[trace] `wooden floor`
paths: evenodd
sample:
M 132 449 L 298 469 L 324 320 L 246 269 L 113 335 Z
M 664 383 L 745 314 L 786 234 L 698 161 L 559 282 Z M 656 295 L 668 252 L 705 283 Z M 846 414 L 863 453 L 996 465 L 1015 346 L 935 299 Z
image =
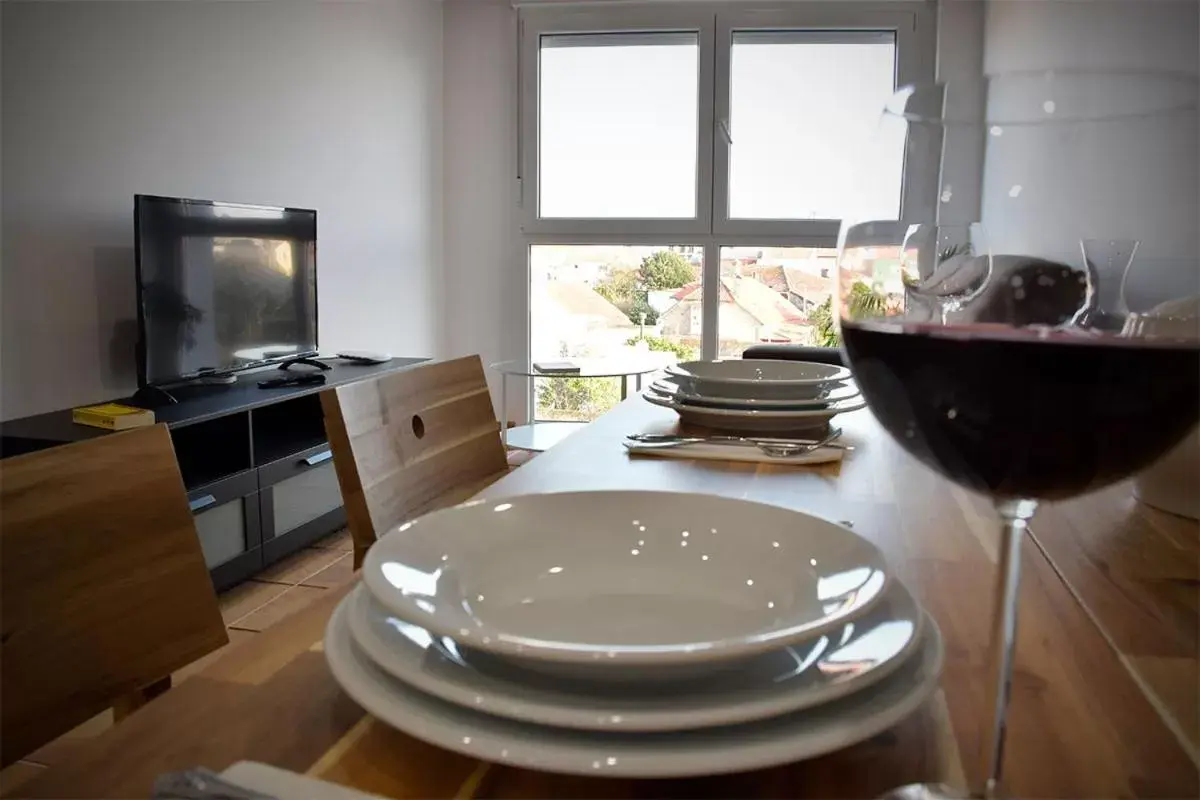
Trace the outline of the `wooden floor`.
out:
M 177 685 L 223 654 L 225 649 L 264 630 L 299 608 L 320 597 L 331 589 L 352 581 L 352 545 L 349 532 L 343 529 L 278 563 L 254 578 L 220 595 L 219 600 L 231 643 L 173 674 L 173 684 Z M 19 786 L 48 767 L 58 763 L 82 742 L 101 733 L 112 725 L 112 711 L 107 711 L 0 771 L 0 797 L 20 797 Z

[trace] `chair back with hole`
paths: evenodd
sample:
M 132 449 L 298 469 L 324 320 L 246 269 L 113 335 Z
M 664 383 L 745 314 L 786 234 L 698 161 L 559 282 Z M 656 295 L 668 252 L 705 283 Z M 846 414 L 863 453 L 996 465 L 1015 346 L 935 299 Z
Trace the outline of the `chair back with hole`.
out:
M 409 519 L 462 501 L 506 473 L 508 468 L 497 419 L 480 358 L 476 356 L 426 363 L 378 377 L 325 390 L 321 396 L 327 431 L 354 545 L 356 570 L 375 538 Z
M 0 460 L 0 752 L 5 766 L 123 700 L 229 642 L 203 556 L 169 434 L 164 425 L 156 425 Z

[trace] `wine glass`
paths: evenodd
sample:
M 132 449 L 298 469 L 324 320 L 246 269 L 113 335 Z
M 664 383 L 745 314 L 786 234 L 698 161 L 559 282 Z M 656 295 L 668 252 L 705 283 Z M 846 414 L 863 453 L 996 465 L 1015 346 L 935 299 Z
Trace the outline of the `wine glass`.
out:
M 904 87 L 884 113 L 908 125 L 907 156 L 937 172 L 928 198 L 906 198 L 907 220 L 845 222 L 840 237 L 837 302 L 844 355 L 873 414 L 902 448 L 952 481 L 990 496 L 1002 523 L 992 625 L 989 694 L 993 715 L 981 755 L 984 782 L 976 793 L 992 798 L 1001 786 L 1007 704 L 1013 667 L 1021 538 L 1041 501 L 1071 498 L 1128 477 L 1150 465 L 1195 427 L 1200 409 L 1200 345 L 1195 298 L 1180 298 L 1167 281 L 1155 310 L 1132 315 L 1118 287 L 1135 255 L 1197 272 L 1196 112 L 1197 80 L 1193 76 L 1139 72 L 1024 72 L 951 83 Z M 891 797 L 947 797 L 945 787 L 918 785 L 897 789 Z

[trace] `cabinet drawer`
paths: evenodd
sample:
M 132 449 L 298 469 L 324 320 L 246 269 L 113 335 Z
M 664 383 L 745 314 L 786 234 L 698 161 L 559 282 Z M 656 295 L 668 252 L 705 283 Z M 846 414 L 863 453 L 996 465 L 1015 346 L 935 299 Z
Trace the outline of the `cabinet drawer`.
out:
M 270 535 L 276 537 L 284 534 L 341 507 L 342 499 L 332 460 L 327 461 L 274 484 L 262 493 L 264 519 L 270 518 Z
M 212 569 L 261 545 L 259 500 L 254 471 L 248 471 L 196 489 L 187 494 L 206 565 Z
M 258 470 L 258 488 L 264 489 L 305 472 L 322 467 L 333 467 L 332 452 L 328 444 L 322 444 L 261 466 Z

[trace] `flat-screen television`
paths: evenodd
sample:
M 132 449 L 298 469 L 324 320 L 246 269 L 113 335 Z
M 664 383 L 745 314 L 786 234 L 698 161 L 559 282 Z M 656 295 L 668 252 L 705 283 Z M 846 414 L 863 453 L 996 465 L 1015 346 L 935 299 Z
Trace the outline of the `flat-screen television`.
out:
M 316 211 L 145 195 L 135 195 L 136 272 L 139 327 L 139 385 L 165 385 L 207 375 L 218 375 L 317 353 L 316 238 Z

